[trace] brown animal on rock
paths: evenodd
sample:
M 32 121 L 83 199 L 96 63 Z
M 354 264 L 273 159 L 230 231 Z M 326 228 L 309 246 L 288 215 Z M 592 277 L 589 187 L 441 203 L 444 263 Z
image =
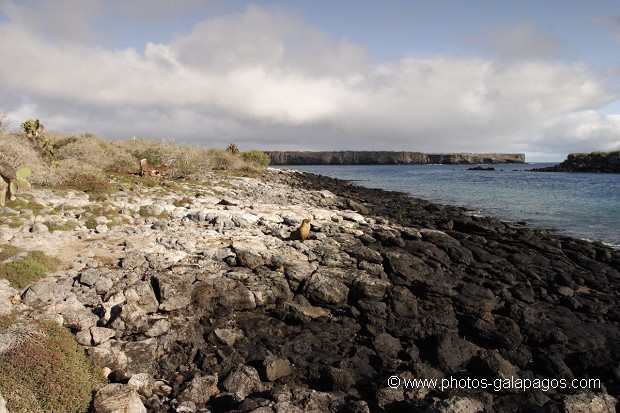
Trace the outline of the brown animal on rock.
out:
M 294 231 L 292 231 L 289 237 L 290 240 L 298 240 L 302 242 L 308 239 L 310 230 L 310 219 L 304 219 L 302 223 L 299 228 L 298 228 Z

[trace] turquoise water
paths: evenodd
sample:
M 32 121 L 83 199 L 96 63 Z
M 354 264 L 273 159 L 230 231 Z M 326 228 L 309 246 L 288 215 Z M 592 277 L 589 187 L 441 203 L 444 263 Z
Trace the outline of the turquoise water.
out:
M 489 215 L 508 221 L 525 221 L 529 227 L 554 229 L 559 233 L 592 240 L 599 240 L 611 245 L 620 246 L 620 174 L 529 172 L 525 170 L 555 164 L 520 164 L 492 165 L 497 171 L 468 171 L 469 165 L 356 165 L 302 166 L 286 167 L 352 181 L 361 186 L 406 192 L 412 196 L 434 202 L 464 207 L 478 214 Z

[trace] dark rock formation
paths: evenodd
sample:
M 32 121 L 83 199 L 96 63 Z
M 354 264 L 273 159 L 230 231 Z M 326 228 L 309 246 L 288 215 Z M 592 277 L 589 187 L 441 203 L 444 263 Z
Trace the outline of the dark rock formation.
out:
M 467 169 L 467 170 L 476 171 L 496 171 L 496 169 L 492 167 L 488 167 L 476 166 L 477 167 L 472 167 Z
M 423 164 L 488 164 L 525 163 L 525 154 L 508 154 L 498 153 L 476 154 L 461 153 L 451 154 L 427 154 L 419 152 L 360 151 L 323 151 L 319 152 L 303 151 L 297 152 L 270 151 L 266 152 L 270 159 L 272 165 L 360 165 Z
M 532 171 L 543 172 L 588 172 L 611 173 L 620 173 L 620 151 L 612 152 L 573 153 L 569 154 L 566 160 L 555 166 L 543 168 L 538 168 L 532 169 Z

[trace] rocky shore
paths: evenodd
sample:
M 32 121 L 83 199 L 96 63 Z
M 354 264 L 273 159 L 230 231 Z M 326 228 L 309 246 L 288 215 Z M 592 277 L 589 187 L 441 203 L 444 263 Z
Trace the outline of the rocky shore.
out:
M 35 318 L 50 318 L 71 329 L 89 356 L 106 371 L 110 383 L 98 391 L 93 402 L 93 412 L 403 412 L 614 412 L 620 392 L 620 252 L 599 245 L 468 214 L 460 208 L 429 203 L 397 193 L 359 187 L 334 179 L 298 172 L 271 170 L 262 178 L 214 178 L 210 183 L 163 182 L 153 185 L 139 177 L 111 182 L 117 190 L 102 201 L 74 191 L 33 190 L 31 203 L 44 206 L 36 210 L 3 208 L 2 215 L 14 221 L 0 225 L 0 242 L 32 250 L 42 250 L 65 261 L 65 268 L 19 291 L 0 280 L 0 314 L 19 313 Z M 304 242 L 287 239 L 306 217 L 311 220 L 310 238 Z
M 608 173 L 620 173 L 620 151 L 612 152 L 573 153 L 568 155 L 566 160 L 555 166 L 543 168 L 535 168 L 531 171 L 542 172 L 585 172 Z

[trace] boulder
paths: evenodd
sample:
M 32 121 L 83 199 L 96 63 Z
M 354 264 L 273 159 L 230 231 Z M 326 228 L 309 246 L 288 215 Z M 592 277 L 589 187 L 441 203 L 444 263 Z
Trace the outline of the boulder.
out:
M 8 315 L 12 312 L 14 304 L 18 303 L 19 297 L 19 291 L 11 286 L 8 280 L 0 279 L 0 316 Z
M 340 307 L 346 303 L 349 292 L 349 288 L 341 281 L 327 274 L 319 272 L 315 272 L 306 282 L 305 294 L 311 301 L 320 306 L 335 307 Z
M 567 395 L 564 399 L 564 408 L 563 413 L 606 413 L 615 411 L 618 400 L 607 394 L 596 394 L 588 392 L 571 395 Z
M 456 396 L 445 400 L 436 402 L 433 406 L 429 408 L 428 413 L 484 413 L 485 409 L 484 404 L 479 400 L 467 397 L 460 397 Z
M 292 366 L 289 360 L 284 358 L 280 358 L 273 356 L 269 356 L 263 361 L 262 366 L 262 376 L 268 381 L 272 382 L 277 380 L 283 377 L 290 375 L 293 371 Z
M 257 370 L 250 366 L 244 365 L 240 365 L 233 369 L 223 382 L 222 384 L 223 388 L 229 392 L 235 400 L 240 401 L 244 400 L 248 395 L 257 392 L 267 391 L 272 386 L 268 383 L 261 383 Z
M 179 394 L 178 399 L 181 401 L 190 401 L 199 406 L 204 406 L 209 401 L 211 397 L 216 395 L 219 393 L 218 384 L 218 379 L 217 375 L 196 375 L 191 381 L 185 389 Z
M 93 404 L 94 413 L 146 413 L 147 411 L 142 402 L 139 395 L 132 386 L 125 384 L 112 383 L 98 390 L 95 396 Z
M 193 275 L 183 274 L 177 274 L 170 272 L 157 274 L 154 278 L 159 292 L 160 298 L 159 309 L 165 311 L 174 311 L 188 306 L 190 302 L 194 286 L 192 284 L 195 278 Z
M 23 293 L 22 298 L 23 303 L 32 307 L 40 308 L 63 301 L 67 297 L 71 295 L 71 287 L 68 285 L 59 283 L 52 279 L 44 279 L 28 287 Z

